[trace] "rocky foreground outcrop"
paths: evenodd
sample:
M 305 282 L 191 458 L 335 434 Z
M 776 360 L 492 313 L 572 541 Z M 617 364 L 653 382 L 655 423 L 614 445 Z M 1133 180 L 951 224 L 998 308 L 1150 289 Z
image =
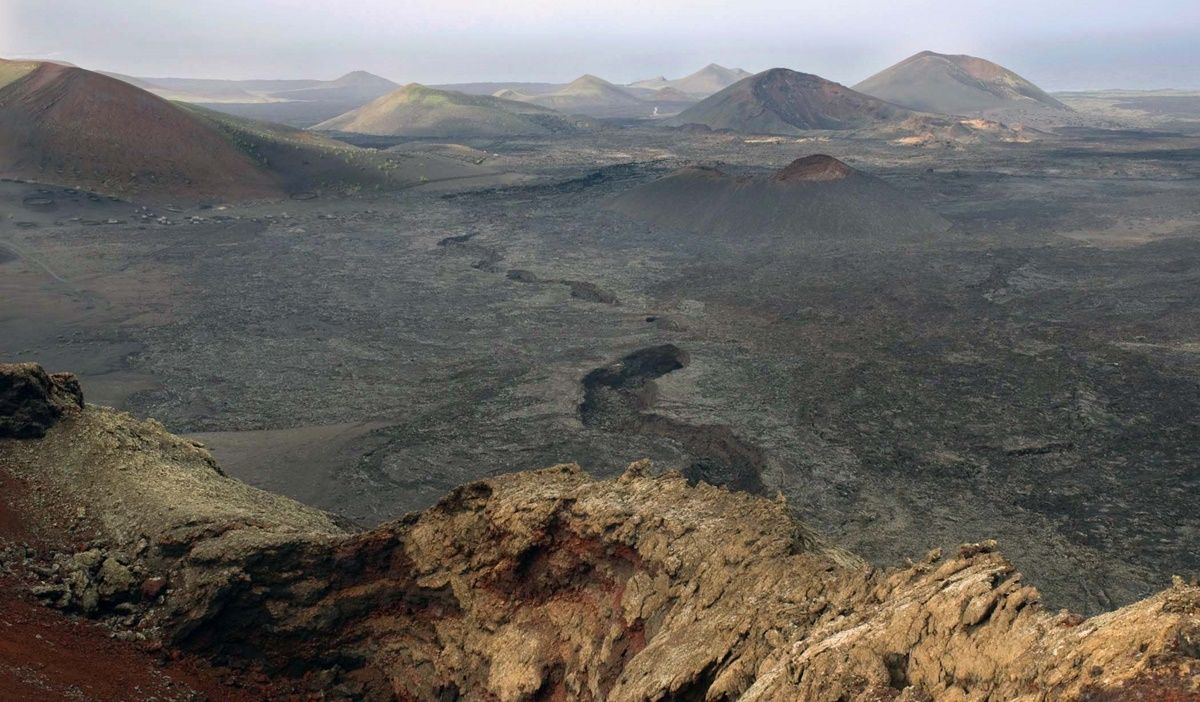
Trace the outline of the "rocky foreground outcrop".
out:
M 824 542 L 792 517 L 785 503 L 699 484 L 634 463 L 618 480 L 596 481 L 571 464 L 464 485 L 426 511 L 366 532 L 350 532 L 327 515 L 224 477 L 203 447 L 121 413 L 91 407 L 69 410 L 39 439 L 0 439 L 0 475 L 28 489 L 0 497 L 29 541 L 45 540 L 46 550 L 9 549 L 7 562 L 57 607 L 91 612 L 121 632 L 270 681 L 281 697 L 309 690 L 326 699 L 417 700 L 1200 700 L 1200 589 L 1181 583 L 1155 597 L 1092 619 L 1043 610 L 1034 590 L 989 543 L 966 546 L 946 559 L 935 553 L 902 569 L 879 570 Z

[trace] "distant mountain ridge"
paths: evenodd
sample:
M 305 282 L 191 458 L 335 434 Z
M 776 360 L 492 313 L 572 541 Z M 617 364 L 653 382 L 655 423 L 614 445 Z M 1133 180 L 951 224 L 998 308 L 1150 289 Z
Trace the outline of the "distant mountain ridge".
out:
M 618 111 L 622 108 L 640 108 L 642 101 L 627 90 L 591 74 L 585 74 L 554 92 L 538 95 L 529 95 L 515 91 L 504 91 L 497 96 L 543 106 L 563 112 L 590 114 Z
M 113 73 L 104 74 L 130 83 L 166 98 L 185 102 L 210 103 L 243 101 L 248 102 L 264 102 L 288 100 L 301 101 L 324 101 L 362 98 L 367 101 L 400 87 L 397 83 L 362 70 L 350 72 L 333 80 L 299 79 L 261 79 L 238 80 L 159 77 L 136 77 Z
M 575 122 L 549 108 L 526 102 L 436 89 L 414 83 L 387 94 L 366 105 L 316 125 L 313 129 L 386 136 L 433 137 L 475 137 L 536 136 L 575 130 Z
M 673 89 L 685 94 L 700 97 L 707 97 L 739 81 L 751 76 L 752 74 L 740 68 L 730 69 L 713 63 L 683 78 L 672 80 L 662 77 L 632 83 L 630 87 L 650 89 L 654 90 Z
M 170 100 L 200 104 L 226 113 L 305 128 L 333 119 L 401 88 L 398 83 L 364 71 L 354 71 L 333 80 L 294 79 L 236 80 L 160 77 L 137 77 L 114 73 L 106 74 Z M 588 73 L 567 84 L 532 82 L 483 82 L 430 85 L 429 88 L 473 95 L 485 95 L 543 106 L 560 112 L 602 118 L 654 118 L 674 115 L 706 96 L 750 74 L 740 69 L 729 69 L 712 63 L 693 74 L 677 80 L 644 81 L 631 85 L 621 86 Z
M 557 90 L 549 93 L 533 95 L 514 90 L 503 90 L 496 93 L 496 97 L 539 105 L 569 114 L 580 114 L 600 118 L 649 118 L 663 114 L 673 114 L 692 104 L 695 99 L 676 90 L 662 91 L 619 86 L 591 74 L 586 74 Z
M 353 71 L 332 80 L 298 79 L 235 80 L 156 77 L 136 77 L 113 73 L 106 74 L 169 100 L 200 105 L 235 116 L 303 128 L 341 115 L 401 87 L 393 81 L 364 71 Z
M 562 88 L 564 84 L 558 83 L 509 81 L 483 81 L 479 82 L 434 84 L 426 86 L 434 89 L 454 91 L 474 95 L 495 95 L 500 92 L 510 90 L 528 95 L 538 95 L 554 92 Z
M 354 71 L 334 80 L 303 88 L 274 92 L 270 94 L 271 98 L 298 101 L 345 101 L 349 102 L 370 101 L 397 89 L 399 85 L 391 80 L 363 71 Z
M 742 69 L 730 69 L 713 63 L 686 77 L 672 80 L 662 76 L 652 79 L 638 81 L 625 85 L 618 85 L 588 74 L 576 80 L 593 79 L 607 84 L 645 100 L 653 100 L 657 93 L 660 102 L 664 96 L 674 101 L 689 101 L 694 102 L 720 90 L 752 74 Z M 570 91 L 570 83 L 502 81 L 434 84 L 430 88 L 455 91 L 471 94 L 483 94 L 508 97 L 507 91 L 525 98 L 548 95 L 562 91 Z

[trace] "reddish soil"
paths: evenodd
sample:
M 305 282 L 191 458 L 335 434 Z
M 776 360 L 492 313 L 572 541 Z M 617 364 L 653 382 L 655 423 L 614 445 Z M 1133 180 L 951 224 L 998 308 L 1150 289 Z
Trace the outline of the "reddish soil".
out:
M 0 701 L 51 702 L 74 700 L 137 702 L 156 700 L 163 702 L 203 700 L 239 702 L 269 698 L 260 688 L 237 681 L 229 672 L 212 667 L 200 659 L 155 651 L 155 645 L 147 642 L 127 642 L 112 638 L 108 629 L 93 621 L 73 618 L 41 604 L 27 592 L 27 585 L 16 577 L 0 575 Z M 43 529 L 23 518 L 32 498 L 27 484 L 0 468 L 0 546 L 23 542 L 39 547 L 65 548 L 72 538 L 60 529 Z
M 125 642 L 111 638 L 108 630 L 95 623 L 84 620 L 77 621 L 19 594 L 24 586 L 11 578 L 0 578 L 0 655 L 0 700 L 20 700 L 24 702 L 52 702 L 79 700 L 138 702 L 152 699 L 164 702 L 202 699 L 241 702 L 266 699 L 266 695 L 254 686 L 238 687 L 229 685 L 230 674 L 194 658 L 180 657 L 170 660 L 151 650 L 152 645 L 141 642 Z
M 42 553 L 52 550 L 75 550 L 94 538 L 94 530 L 84 521 L 70 518 L 77 508 L 59 495 L 43 492 L 33 492 L 25 481 L 13 475 L 0 464 L 0 549 L 10 543 L 25 544 Z

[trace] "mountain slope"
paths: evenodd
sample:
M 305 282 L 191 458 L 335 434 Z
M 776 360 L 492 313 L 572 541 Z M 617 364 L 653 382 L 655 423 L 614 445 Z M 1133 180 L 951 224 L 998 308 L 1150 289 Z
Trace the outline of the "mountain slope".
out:
M 282 194 L 278 180 L 201 119 L 154 95 L 123 82 L 86 70 L 42 62 L 32 67 L 5 61 L 0 62 L 0 74 L 10 78 L 0 91 L 0 174 L 10 177 L 82 185 L 108 192 L 190 193 L 199 196 L 267 197 Z
M 335 194 L 367 188 L 403 188 L 424 183 L 499 175 L 495 171 L 434 154 L 383 153 L 349 145 L 316 132 L 243 118 L 194 105 L 184 105 L 183 109 L 195 115 L 216 129 L 273 174 L 288 193 L 322 193 Z
M 694 73 L 679 79 L 669 80 L 663 77 L 631 83 L 631 87 L 646 88 L 656 90 L 671 88 L 685 94 L 703 98 L 720 91 L 739 81 L 751 76 L 749 72 L 739 69 L 729 69 L 713 63 Z
M 295 192 L 337 192 L 364 187 L 404 187 L 430 181 L 489 175 L 490 171 L 449 158 L 378 153 L 353 147 L 311 132 L 235 117 L 192 105 L 172 103 L 125 82 L 86 70 L 47 63 L 0 61 L 0 176 L 72 186 L 144 199 L 179 198 L 188 200 L 277 198 Z
M 866 127 L 903 119 L 911 114 L 909 110 L 860 93 L 814 75 L 776 68 L 742 80 L 707 98 L 668 121 L 668 125 L 702 124 L 713 129 L 726 129 L 742 133 L 780 134 L 789 135 L 815 129 L 848 129 Z
M 431 137 L 477 137 L 534 136 L 574 130 L 573 122 L 565 116 L 538 105 L 495 97 L 474 95 L 433 89 L 416 84 L 411 84 L 348 113 L 316 125 L 313 129 L 387 136 Z
M 881 181 L 828 156 L 814 155 L 797 160 L 785 168 L 769 176 L 739 177 L 714 168 L 699 167 L 685 168 L 658 180 L 637 187 L 617 197 L 609 207 L 631 217 L 667 229 L 777 247 L 778 252 L 791 243 L 815 241 L 875 240 L 885 242 L 923 237 L 947 230 L 949 223 L 916 201 Z
M 946 114 L 968 114 L 1020 105 L 1029 105 L 1065 111 L 1069 108 L 1014 72 L 987 60 L 965 55 L 948 55 L 925 51 L 908 58 L 854 86 L 857 91 L 916 110 Z
M 0 89 L 24 77 L 38 68 L 42 62 L 30 61 L 12 61 L 0 59 Z

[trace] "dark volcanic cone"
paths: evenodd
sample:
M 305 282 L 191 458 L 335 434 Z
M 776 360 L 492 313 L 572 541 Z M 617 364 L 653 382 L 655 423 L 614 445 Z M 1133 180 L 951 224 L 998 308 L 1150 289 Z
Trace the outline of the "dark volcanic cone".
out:
M 782 134 L 788 135 L 816 129 L 838 130 L 868 127 L 904 119 L 912 113 L 908 110 L 861 93 L 820 77 L 777 67 L 745 79 L 711 96 L 669 121 L 669 125 L 702 124 L 714 129 L 726 129 L 741 133 Z

